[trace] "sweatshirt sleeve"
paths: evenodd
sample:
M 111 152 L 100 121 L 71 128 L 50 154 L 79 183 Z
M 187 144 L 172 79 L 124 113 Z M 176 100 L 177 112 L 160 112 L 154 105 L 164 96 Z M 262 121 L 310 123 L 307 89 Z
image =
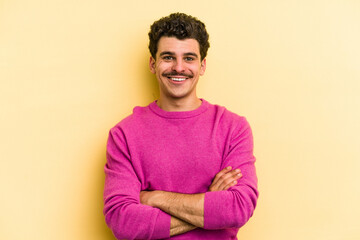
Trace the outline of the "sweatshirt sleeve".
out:
M 170 226 L 171 216 L 158 209 L 140 203 L 140 198 L 141 184 L 133 167 L 125 136 L 120 128 L 113 128 L 109 134 L 107 145 L 107 162 L 105 166 L 104 208 L 105 221 L 117 239 L 155 239 L 168 238 L 170 235 Z
M 237 168 L 241 169 L 242 174 L 242 178 L 238 180 L 238 184 L 225 191 L 208 192 L 205 194 L 204 209 L 204 228 L 210 230 L 214 229 L 235 228 L 240 228 L 247 222 L 252 215 L 256 206 L 258 196 L 257 183 L 257 179 L 255 167 L 255 158 L 253 155 L 253 139 L 251 130 L 249 125 L 245 118 L 241 118 L 238 125 L 233 132 L 228 149 L 228 152 L 223 161 L 222 169 L 228 166 L 232 166 L 233 169 Z

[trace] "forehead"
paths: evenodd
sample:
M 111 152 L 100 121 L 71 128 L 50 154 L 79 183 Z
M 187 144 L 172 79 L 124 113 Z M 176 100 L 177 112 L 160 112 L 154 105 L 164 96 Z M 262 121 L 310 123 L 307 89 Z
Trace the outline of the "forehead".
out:
M 180 40 L 175 37 L 161 37 L 158 43 L 158 49 L 157 54 L 159 54 L 162 52 L 172 52 L 176 54 L 183 54 L 191 52 L 200 55 L 200 47 L 198 41 L 194 39 L 189 38 Z

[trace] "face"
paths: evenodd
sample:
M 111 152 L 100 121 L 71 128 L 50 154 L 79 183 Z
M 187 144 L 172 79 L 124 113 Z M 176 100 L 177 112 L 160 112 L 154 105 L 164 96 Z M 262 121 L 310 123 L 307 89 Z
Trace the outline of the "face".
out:
M 151 57 L 150 60 L 150 71 L 155 74 L 159 83 L 160 89 L 160 98 L 176 99 L 185 98 L 197 98 L 196 93 L 196 86 L 200 76 L 204 74 L 206 67 L 206 59 L 201 61 L 200 50 L 199 43 L 194 39 L 188 39 L 180 40 L 174 37 L 161 37 L 158 43 L 158 50 L 156 54 L 156 60 Z

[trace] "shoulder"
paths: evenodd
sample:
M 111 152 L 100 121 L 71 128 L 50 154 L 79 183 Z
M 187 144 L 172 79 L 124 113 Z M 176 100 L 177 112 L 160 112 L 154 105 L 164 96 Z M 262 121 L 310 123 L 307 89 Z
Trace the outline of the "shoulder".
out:
M 252 130 L 248 121 L 246 117 L 237 114 L 229 110 L 224 107 L 220 107 L 222 112 L 222 118 L 224 123 L 222 127 L 223 131 L 227 131 L 228 136 L 230 141 L 230 147 L 236 146 L 240 146 L 244 147 L 245 146 L 249 148 L 253 148 L 253 135 Z
M 210 108 L 215 116 L 215 117 L 219 122 L 228 126 L 239 127 L 247 127 L 249 124 L 246 118 L 247 117 L 245 117 L 227 109 L 226 107 L 220 105 L 214 104 L 210 104 L 209 102 Z
M 151 118 L 151 111 L 149 107 L 152 103 L 146 106 L 137 106 L 133 108 L 133 112 L 129 115 L 124 118 L 114 126 L 109 130 L 111 131 L 121 131 L 125 130 L 127 131 L 136 129 L 147 121 L 149 121 L 147 119 Z
M 220 135 L 224 135 L 232 141 L 238 138 L 245 138 L 252 139 L 252 131 L 249 123 L 247 120 L 247 118 L 232 111 L 223 106 L 214 104 L 210 104 L 210 108 L 213 115 L 214 123 L 215 127 L 217 128 Z

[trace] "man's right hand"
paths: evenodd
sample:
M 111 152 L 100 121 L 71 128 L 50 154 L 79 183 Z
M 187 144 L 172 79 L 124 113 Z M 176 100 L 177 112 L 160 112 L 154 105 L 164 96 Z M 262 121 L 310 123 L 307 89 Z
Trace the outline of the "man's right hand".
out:
M 233 171 L 231 166 L 228 166 L 216 174 L 215 178 L 214 178 L 212 183 L 209 188 L 208 191 L 212 192 L 213 191 L 221 191 L 226 190 L 232 186 L 236 185 L 237 184 L 237 180 L 241 178 L 242 176 L 240 169 L 234 169 Z

